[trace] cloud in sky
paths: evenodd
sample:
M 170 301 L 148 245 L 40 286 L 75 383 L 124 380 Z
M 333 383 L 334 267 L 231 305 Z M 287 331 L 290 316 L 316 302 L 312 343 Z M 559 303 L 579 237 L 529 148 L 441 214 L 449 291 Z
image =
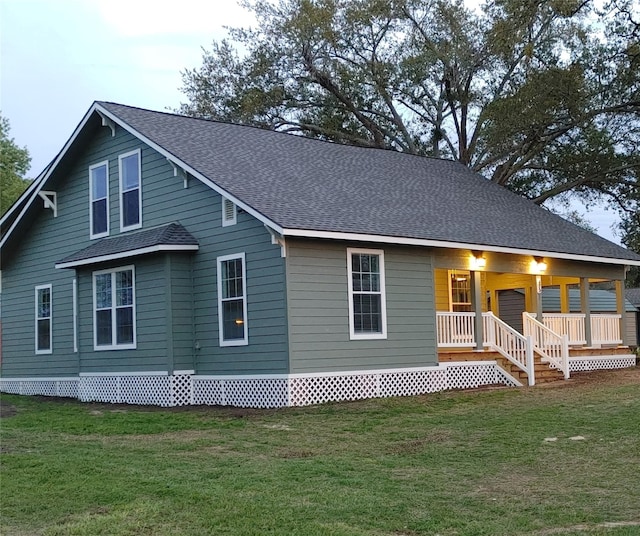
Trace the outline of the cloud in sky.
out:
M 180 71 L 201 66 L 202 48 L 209 49 L 212 41 L 226 36 L 223 26 L 255 26 L 255 19 L 232 0 L 183 0 L 175 1 L 151 0 L 0 0 L 0 112 L 11 122 L 11 134 L 20 146 L 27 146 L 32 157 L 31 177 L 35 176 L 54 158 L 94 100 L 107 100 L 157 110 L 174 110 L 182 101 Z M 588 217 L 606 237 L 612 238 L 610 227 L 613 216 L 601 210 L 590 210 Z

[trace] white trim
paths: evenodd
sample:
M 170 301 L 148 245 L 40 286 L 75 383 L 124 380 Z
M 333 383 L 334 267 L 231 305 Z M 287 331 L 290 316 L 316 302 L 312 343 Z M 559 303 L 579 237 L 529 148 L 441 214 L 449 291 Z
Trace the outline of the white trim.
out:
M 169 371 L 140 371 L 136 372 L 122 371 L 118 371 L 114 372 L 80 372 L 78 377 L 122 377 L 151 376 L 170 376 Z
M 46 381 L 63 381 L 67 382 L 72 381 L 76 382 L 79 380 L 79 376 L 73 376 L 71 377 L 0 377 L 0 381 L 9 382 L 9 381 L 16 382 Z
M 319 231 L 299 229 L 290 229 L 284 228 L 281 233 L 285 237 L 321 238 L 326 239 L 348 241 L 356 241 L 400 245 L 409 245 L 455 249 L 465 249 L 489 251 L 493 252 L 534 256 L 543 256 L 553 258 L 623 265 L 635 265 L 640 266 L 640 261 L 574 254 L 553 252 L 479 244 L 453 242 L 438 240 L 401 237 L 394 236 L 336 232 L 330 231 Z
M 132 349 L 136 349 L 137 342 L 136 297 L 135 268 L 134 264 L 133 265 L 95 271 L 92 274 L 92 292 L 93 310 L 92 314 L 93 320 L 93 333 L 94 351 L 123 350 Z M 130 271 L 132 272 L 132 305 L 133 337 L 133 342 L 125 344 L 117 344 L 117 324 L 116 317 L 117 313 L 116 288 L 116 279 L 115 274 L 119 272 Z M 96 283 L 96 276 L 106 274 L 111 274 L 111 327 L 112 345 L 97 345 L 97 322 Z
M 187 370 L 174 370 L 173 373 L 174 376 L 181 375 L 191 375 L 195 374 L 195 370 L 193 369 L 189 369 Z
M 72 261 L 55 264 L 55 268 L 61 269 L 93 264 L 96 264 L 114 260 L 123 259 L 150 253 L 169 251 L 199 251 L 199 245 L 171 245 L 162 244 L 123 252 L 84 259 L 76 261 Z
M 35 345 L 35 354 L 39 355 L 52 354 L 53 330 L 53 304 L 52 285 L 50 284 L 41 285 L 35 286 L 35 315 L 34 319 Z M 49 290 L 49 317 L 42 317 L 42 320 L 49 320 L 49 349 L 39 349 L 38 344 L 39 334 L 38 321 L 41 320 L 38 309 L 39 299 L 39 290 Z
M 109 204 L 110 192 L 109 161 L 107 160 L 89 166 L 89 213 L 90 239 L 96 239 L 108 236 L 110 231 L 110 202 Z M 93 200 L 93 170 L 103 167 L 106 167 L 106 226 L 107 228 L 105 232 L 94 234 L 93 229 L 94 224 L 93 219 L 93 205 L 95 201 L 98 201 L 103 198 Z
M 235 225 L 237 222 L 237 208 L 236 204 L 225 196 L 221 196 L 222 226 L 225 227 Z M 227 206 L 230 202 L 232 206 L 232 218 L 226 218 L 227 214 Z
M 78 328 L 77 324 L 78 314 L 77 291 L 77 279 L 73 277 L 72 282 L 72 310 L 73 332 L 73 349 L 74 353 L 78 352 Z
M 219 344 L 221 347 L 232 346 L 240 346 L 248 344 L 247 292 L 246 263 L 245 252 L 238 253 L 217 257 L 217 280 L 218 306 Z M 243 290 L 242 300 L 243 306 L 243 321 L 244 335 L 242 339 L 224 340 L 223 321 L 222 275 L 221 266 L 223 262 L 237 259 L 242 259 L 242 280 Z M 237 300 L 239 297 L 229 298 Z
M 142 211 L 142 180 L 141 157 L 141 151 L 138 147 L 138 149 L 118 155 L 119 186 L 119 198 L 118 196 L 120 212 L 120 231 L 123 232 L 138 229 L 142 227 L 142 220 L 143 216 Z M 124 213 L 124 209 L 123 194 L 138 189 L 138 215 L 139 219 L 138 223 L 131 225 L 125 227 L 123 223 Z M 137 188 L 131 188 L 125 191 L 123 185 L 123 172 L 122 161 L 137 154 L 138 184 Z
M 365 249 L 355 248 L 347 248 L 347 273 L 348 295 L 349 328 L 351 340 L 362 340 L 387 339 L 387 324 L 386 301 L 384 250 Z M 380 290 L 376 292 L 362 292 L 358 291 L 358 294 L 369 294 L 380 295 L 381 301 L 381 332 L 369 332 L 355 333 L 353 300 L 354 294 L 352 272 L 352 256 L 355 254 L 375 255 L 379 257 L 379 268 Z

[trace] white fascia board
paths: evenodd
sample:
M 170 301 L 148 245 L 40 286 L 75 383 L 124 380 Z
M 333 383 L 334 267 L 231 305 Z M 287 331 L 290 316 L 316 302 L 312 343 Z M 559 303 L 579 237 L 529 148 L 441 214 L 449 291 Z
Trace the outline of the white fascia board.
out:
M 28 209 L 36 198 L 59 163 L 64 157 L 86 124 L 93 113 L 99 106 L 94 102 L 63 147 L 56 157 L 40 175 L 33 182 L 25 192 L 22 197 L 30 196 L 28 201 L 12 225 L 2 237 L 0 241 L 0 248 L 3 247 L 9 237 Z M 9 211 L 0 221 L 1 225 L 5 220 L 13 211 Z M 17 201 L 14 206 L 18 205 Z
M 216 184 L 210 179 L 199 172 L 182 160 L 148 138 L 126 123 L 122 121 L 115 115 L 109 112 L 108 110 L 97 104 L 95 110 L 108 117 L 131 134 L 139 139 L 159 153 L 176 164 L 184 170 L 218 193 L 222 195 L 263 223 L 281 234 L 282 234 L 282 228 L 261 213 L 257 211 Z
M 138 249 L 112 254 L 88 258 L 80 260 L 61 263 L 56 263 L 55 268 L 60 269 L 69 268 L 73 268 L 86 265 L 102 263 L 114 260 L 122 259 L 151 253 L 162 252 L 193 251 L 199 251 L 199 245 L 156 245 Z
M 454 249 L 462 249 L 479 250 L 491 252 L 546 257 L 568 260 L 573 260 L 621 265 L 635 265 L 640 266 L 640 261 L 613 258 L 535 250 L 480 244 L 452 242 L 436 240 L 354 233 L 347 233 L 328 231 L 321 231 L 285 228 L 281 233 L 285 237 L 315 238 L 348 241 L 354 241 L 400 245 L 408 245 Z

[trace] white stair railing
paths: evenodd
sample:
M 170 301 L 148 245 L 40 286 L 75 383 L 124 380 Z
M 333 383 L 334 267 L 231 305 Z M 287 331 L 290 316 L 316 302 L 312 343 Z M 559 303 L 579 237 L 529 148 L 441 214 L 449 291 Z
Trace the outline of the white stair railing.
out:
M 586 345 L 585 314 L 546 313 L 543 313 L 543 324 L 554 332 L 561 335 L 566 334 L 568 338 L 568 344 L 576 346 Z
M 529 387 L 535 385 L 534 359 L 533 352 L 533 342 L 531 338 L 524 336 L 494 315 L 492 312 L 483 313 L 483 324 L 485 343 L 489 348 L 499 353 L 509 361 L 522 370 L 527 373 Z
M 538 353 L 541 357 L 541 361 L 547 363 L 554 368 L 562 371 L 565 379 L 569 379 L 570 375 L 569 368 L 569 360 L 568 335 L 560 335 L 540 322 L 531 313 L 523 312 L 523 331 L 525 336 L 531 337 L 534 351 Z
M 599 314 L 595 315 L 591 315 L 592 345 L 616 345 L 623 343 L 620 332 L 620 323 L 621 315 L 617 314 Z
M 476 314 L 472 312 L 436 312 L 437 330 L 437 337 L 438 347 L 442 348 L 451 347 L 476 347 L 474 319 Z

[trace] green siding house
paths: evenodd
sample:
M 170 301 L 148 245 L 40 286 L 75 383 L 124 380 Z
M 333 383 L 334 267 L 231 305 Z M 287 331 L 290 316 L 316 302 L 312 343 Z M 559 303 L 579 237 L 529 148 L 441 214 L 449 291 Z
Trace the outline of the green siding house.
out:
M 0 221 L 2 325 L 1 390 L 5 392 L 77 397 L 82 400 L 164 405 L 203 404 L 276 407 L 379 396 L 407 395 L 488 383 L 519 384 L 493 360 L 440 363 L 436 307 L 435 269 L 469 270 L 473 276 L 471 308 L 481 315 L 481 280 L 485 272 L 523 274 L 544 283 L 528 261 L 544 257 L 545 277 L 623 281 L 626 265 L 640 265 L 639 256 L 575 226 L 485 180 L 455 162 L 340 145 L 249 127 L 185 117 L 96 101 L 84 117 L 59 154 Z M 475 323 L 482 350 L 482 321 Z M 482 266 L 469 264 L 481 255 Z

